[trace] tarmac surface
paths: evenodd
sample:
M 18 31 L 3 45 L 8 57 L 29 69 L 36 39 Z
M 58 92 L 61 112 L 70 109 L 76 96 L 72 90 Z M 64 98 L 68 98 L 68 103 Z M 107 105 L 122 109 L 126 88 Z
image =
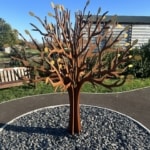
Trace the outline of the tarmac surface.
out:
M 98 94 L 90 93 L 81 93 L 80 98 L 80 104 L 92 105 L 111 109 L 119 112 L 129 116 L 136 120 L 146 127 L 146 128 L 150 129 L 150 87 L 146 88 L 145 88 L 127 92 L 119 93 L 112 93 L 102 94 L 96 93 Z M 6 124 L 13 119 L 23 114 L 36 109 L 49 106 L 65 104 L 68 104 L 69 101 L 67 93 L 52 93 L 54 94 L 35 95 L 37 96 L 26 97 L 6 102 L 0 104 L 0 127 L 1 127 Z

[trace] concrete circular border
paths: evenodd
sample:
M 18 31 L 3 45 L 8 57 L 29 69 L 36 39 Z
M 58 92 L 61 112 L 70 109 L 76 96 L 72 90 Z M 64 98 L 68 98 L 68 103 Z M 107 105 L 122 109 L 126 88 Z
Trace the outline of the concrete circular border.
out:
M 11 124 L 12 123 L 16 120 L 22 117 L 32 113 L 35 112 L 39 111 L 43 109 L 52 108 L 65 106 L 69 106 L 69 104 L 64 104 L 62 105 L 57 105 L 45 107 L 33 110 L 23 114 L 13 119 L 6 124 L 0 128 L 0 132 L 2 132 L 6 126 Z M 139 125 L 144 129 L 150 134 L 150 130 L 141 123 L 138 121 L 127 115 L 111 109 L 107 108 L 105 108 L 97 106 L 91 105 L 82 104 L 79 106 L 83 105 L 82 106 L 97 107 L 95 108 L 105 109 L 109 111 L 111 111 L 119 114 L 123 116 L 124 117 L 126 117 Z

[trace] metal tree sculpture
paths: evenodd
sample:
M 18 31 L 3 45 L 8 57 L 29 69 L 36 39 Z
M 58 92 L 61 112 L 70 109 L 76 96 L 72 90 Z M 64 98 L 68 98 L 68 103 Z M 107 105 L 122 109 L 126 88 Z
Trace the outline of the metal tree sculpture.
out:
M 79 96 L 81 87 L 85 82 L 89 82 L 94 85 L 98 84 L 110 89 L 121 85 L 124 83 L 126 78 L 120 78 L 119 76 L 125 71 L 127 67 L 125 64 L 131 57 L 129 52 L 131 48 L 136 42 L 131 43 L 133 44 L 126 44 L 123 46 L 119 46 L 119 42 L 126 36 L 126 31 L 128 28 L 123 29 L 117 36 L 113 36 L 113 29 L 119 26 L 114 18 L 106 22 L 103 21 L 107 13 L 107 12 L 100 16 L 100 9 L 99 9 L 93 20 L 93 16 L 90 12 L 85 16 L 86 10 L 89 3 L 88 0 L 83 10 L 75 14 L 75 24 L 73 25 L 70 19 L 70 11 L 66 9 L 61 5 L 55 5 L 51 3 L 52 7 L 54 10 L 54 14 L 50 13 L 48 15 L 54 18 L 57 24 L 48 23 L 46 17 L 44 21 L 43 21 L 38 17 L 31 12 L 30 11 L 30 15 L 38 19 L 44 28 L 46 32 L 43 31 L 33 24 L 30 24 L 34 27 L 33 31 L 34 30 L 40 33 L 42 37 L 43 44 L 40 47 L 28 31 L 25 32 L 31 37 L 33 42 L 36 46 L 40 54 L 38 58 L 28 59 L 23 55 L 19 55 L 13 59 L 21 61 L 23 65 L 32 69 L 37 73 L 34 79 L 30 80 L 33 82 L 37 82 L 43 80 L 50 84 L 57 89 L 58 87 L 65 91 L 68 91 L 69 96 L 70 108 L 70 114 L 69 129 L 71 134 L 80 133 L 81 129 L 80 112 L 80 100 Z M 112 83 L 104 81 L 109 78 L 116 78 Z M 42 76 L 39 75 L 42 73 Z

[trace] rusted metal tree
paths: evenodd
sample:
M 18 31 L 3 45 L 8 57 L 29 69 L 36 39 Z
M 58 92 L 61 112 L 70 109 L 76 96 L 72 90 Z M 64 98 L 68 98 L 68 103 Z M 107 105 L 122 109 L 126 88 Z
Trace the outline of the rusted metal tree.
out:
M 54 10 L 54 14 L 50 13 L 48 15 L 56 20 L 56 24 L 52 23 L 48 23 L 47 18 L 43 21 L 38 17 L 31 12 L 30 11 L 30 15 L 36 18 L 41 23 L 45 30 L 43 31 L 33 24 L 31 24 L 34 28 L 34 30 L 40 33 L 42 37 L 43 44 L 40 47 L 28 31 L 26 32 L 31 38 L 37 49 L 40 53 L 38 57 L 38 60 L 34 58 L 27 59 L 24 55 L 19 55 L 13 59 L 21 61 L 24 66 L 28 67 L 36 72 L 35 78 L 29 81 L 35 82 L 42 81 L 46 81 L 46 83 L 50 83 L 53 87 L 68 91 L 69 96 L 70 108 L 70 114 L 69 129 L 71 134 L 79 133 L 81 132 L 80 109 L 80 90 L 82 86 L 85 82 L 89 82 L 94 85 L 98 84 L 110 89 L 113 87 L 121 86 L 125 81 L 126 78 L 120 78 L 120 75 L 126 70 L 127 66 L 123 65 L 131 59 L 130 52 L 131 47 L 136 43 L 135 41 L 131 44 L 126 44 L 123 46 L 119 46 L 119 41 L 126 37 L 126 32 L 128 28 L 123 29 L 117 36 L 113 36 L 113 29 L 119 26 L 114 18 L 106 22 L 104 22 L 105 17 L 107 12 L 100 16 L 100 9 L 98 9 L 97 14 L 93 16 L 90 12 L 86 15 L 86 9 L 89 3 L 88 0 L 83 10 L 75 14 L 75 25 L 71 24 L 70 11 L 66 9 L 61 5 L 56 5 L 51 3 L 52 7 Z M 116 78 L 111 83 L 105 82 L 109 78 Z M 42 76 L 39 75 L 42 71 Z

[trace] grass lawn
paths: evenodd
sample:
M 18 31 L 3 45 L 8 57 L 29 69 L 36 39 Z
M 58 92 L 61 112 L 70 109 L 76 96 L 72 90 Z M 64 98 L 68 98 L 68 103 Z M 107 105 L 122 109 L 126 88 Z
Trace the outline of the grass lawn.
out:
M 0 103 L 4 101 L 8 101 L 9 100 L 18 98 L 26 96 L 36 95 L 38 94 L 53 93 L 54 89 L 49 85 L 44 84 L 46 83 L 38 83 L 36 88 L 29 86 L 26 85 L 18 87 L 14 87 L 9 89 L 1 89 L 0 92 Z M 100 93 L 115 92 L 119 92 L 132 90 L 145 87 L 150 86 L 150 78 L 146 78 L 148 79 L 137 79 L 127 80 L 125 84 L 119 87 L 113 88 L 113 91 L 109 91 L 111 90 L 105 88 L 101 86 L 96 86 L 95 88 L 90 84 L 88 83 L 84 84 L 81 90 L 81 92 L 85 92 Z M 60 92 L 59 90 L 58 92 Z
M 4 101 L 8 101 L 9 100 L 18 98 L 26 96 L 36 95 L 39 94 L 51 93 L 55 90 L 49 85 L 44 84 L 46 83 L 39 83 L 38 85 L 37 83 L 37 88 L 35 88 L 28 86 L 24 85 L 26 86 L 15 87 L 8 89 L 1 89 L 0 92 L 0 103 Z M 85 92 L 100 93 L 114 92 L 118 92 L 127 91 L 139 88 L 150 86 L 150 78 L 146 78 L 148 79 L 139 79 L 127 80 L 125 84 L 122 86 L 115 88 L 113 88 L 113 91 L 109 91 L 111 90 L 105 88 L 101 86 L 96 86 L 95 88 L 90 84 L 88 83 L 84 84 L 81 90 L 81 92 Z M 10 58 L 9 54 L 3 53 L 5 52 L 0 52 L 0 61 L 2 62 L 10 60 Z M 40 53 L 36 50 L 32 49 L 29 49 L 25 52 L 29 55 L 37 55 Z

